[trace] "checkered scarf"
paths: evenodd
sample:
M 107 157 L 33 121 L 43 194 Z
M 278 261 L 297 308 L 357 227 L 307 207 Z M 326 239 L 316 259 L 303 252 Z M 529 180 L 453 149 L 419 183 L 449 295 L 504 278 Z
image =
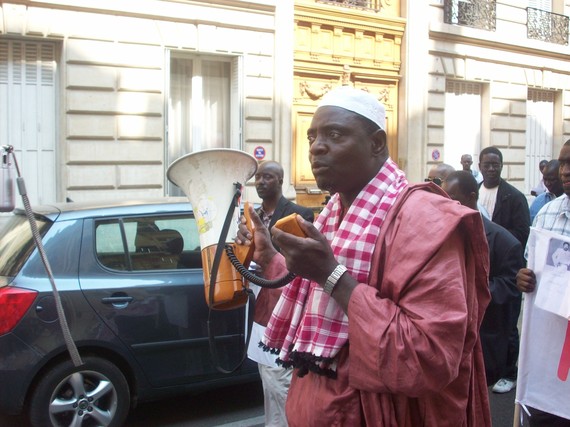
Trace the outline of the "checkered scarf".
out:
M 332 377 L 336 377 L 336 364 L 334 358 L 348 340 L 348 318 L 336 301 L 324 292 L 316 282 L 298 277 L 284 288 L 282 295 L 272 314 L 262 342 L 264 349 L 279 355 L 277 362 L 282 365 L 300 368 L 299 375 L 304 375 L 309 370 Z M 362 190 L 350 207 L 339 225 L 342 208 L 338 194 L 334 194 L 315 222 L 316 228 L 326 237 L 338 262 L 346 266 L 349 274 L 360 283 L 368 283 L 372 254 L 384 219 L 399 194 L 408 185 L 404 174 L 391 159 L 387 159 L 380 171 Z

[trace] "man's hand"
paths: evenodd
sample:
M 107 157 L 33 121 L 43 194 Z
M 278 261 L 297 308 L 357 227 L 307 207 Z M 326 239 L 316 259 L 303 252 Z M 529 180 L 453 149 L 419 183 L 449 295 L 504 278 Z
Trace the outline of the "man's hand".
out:
M 524 292 L 533 292 L 536 287 L 536 277 L 533 271 L 527 268 L 521 268 L 517 274 L 516 279 L 516 284 L 519 291 Z
M 323 286 L 327 279 L 338 263 L 335 258 L 331 248 L 325 237 L 309 222 L 304 219 L 299 215 L 296 215 L 296 220 L 301 230 L 305 233 L 307 237 L 298 237 L 293 234 L 285 232 L 275 227 L 272 228 L 271 232 L 273 240 L 280 248 L 285 258 L 288 270 L 299 276 L 312 280 Z
M 246 205 L 246 208 L 249 208 L 249 213 L 254 231 L 253 235 L 247 228 L 245 216 L 241 216 L 237 234 L 234 242 L 239 245 L 244 245 L 248 246 L 254 243 L 253 261 L 259 265 L 263 270 L 277 252 L 271 242 L 271 238 L 269 232 L 251 205 Z
M 326 238 L 309 222 L 297 214 L 296 219 L 299 226 L 307 237 L 299 237 L 273 227 L 271 232 L 274 242 L 281 248 L 281 252 L 284 256 L 288 270 L 304 278 L 317 282 L 323 288 L 327 279 L 336 267 L 338 263 Z M 358 283 L 350 274 L 345 273 L 340 278 L 331 295 L 348 315 L 348 304 L 352 293 Z

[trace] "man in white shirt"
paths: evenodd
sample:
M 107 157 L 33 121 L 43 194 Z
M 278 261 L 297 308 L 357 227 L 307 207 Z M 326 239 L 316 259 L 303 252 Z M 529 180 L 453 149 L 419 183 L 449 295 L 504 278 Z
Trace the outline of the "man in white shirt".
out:
M 525 247 L 530 230 L 530 216 L 528 203 L 524 194 L 501 178 L 503 163 L 502 152 L 495 147 L 487 147 L 481 151 L 479 158 L 479 168 L 483 176 L 483 181 L 479 189 L 479 202 L 483 206 L 493 222 L 504 227 Z M 511 391 L 516 385 L 518 353 L 519 345 L 518 319 L 522 300 L 520 296 L 512 302 L 512 311 L 511 328 L 512 332 L 509 339 L 509 355 L 507 375 L 499 380 L 493 387 L 493 393 L 505 393 Z

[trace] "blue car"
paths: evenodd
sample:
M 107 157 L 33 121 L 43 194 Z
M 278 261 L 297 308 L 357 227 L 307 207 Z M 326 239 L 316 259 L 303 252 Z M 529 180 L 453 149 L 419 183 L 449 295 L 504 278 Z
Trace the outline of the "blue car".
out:
M 23 210 L 16 210 L 6 222 L 0 236 L 0 413 L 19 414 L 26 411 L 33 426 L 122 425 L 130 409 L 139 401 L 158 399 L 171 395 L 258 380 L 257 365 L 247 359 L 239 368 L 230 374 L 221 373 L 212 362 L 208 337 L 208 308 L 205 301 L 203 277 L 198 231 L 190 204 L 185 198 L 167 198 L 158 200 L 102 203 L 70 203 L 36 207 L 34 214 L 62 302 L 71 334 L 84 365 L 77 367 L 71 361 L 60 326 L 49 278 L 33 241 L 30 226 Z M 212 326 L 220 366 L 228 370 L 238 365 L 244 352 L 247 319 L 245 308 L 212 312 Z

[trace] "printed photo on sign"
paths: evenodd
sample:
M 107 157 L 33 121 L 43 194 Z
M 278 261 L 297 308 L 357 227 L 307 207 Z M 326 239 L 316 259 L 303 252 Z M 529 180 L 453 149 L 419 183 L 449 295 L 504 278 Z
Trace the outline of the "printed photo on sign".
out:
M 570 243 L 568 242 L 561 241 L 558 239 L 551 239 L 550 244 L 549 253 L 551 253 L 550 257 L 547 260 L 547 264 L 555 267 L 563 271 L 566 270 L 567 272 L 570 268 Z
M 570 406 L 567 399 L 570 394 L 570 323 L 568 319 L 568 293 L 570 278 L 570 271 L 567 270 L 565 249 L 570 238 L 556 233 L 531 227 L 527 248 L 528 268 L 535 272 L 537 280 L 537 289 L 533 292 L 525 293 L 523 297 L 523 308 L 517 381 L 515 402 L 520 405 L 523 412 L 527 406 L 564 418 L 570 419 Z
M 529 245 L 529 267 L 536 272 L 538 288 L 535 303 L 537 307 L 570 320 L 570 239 L 547 231 L 533 229 Z M 533 269 L 531 265 L 530 260 L 533 260 Z

